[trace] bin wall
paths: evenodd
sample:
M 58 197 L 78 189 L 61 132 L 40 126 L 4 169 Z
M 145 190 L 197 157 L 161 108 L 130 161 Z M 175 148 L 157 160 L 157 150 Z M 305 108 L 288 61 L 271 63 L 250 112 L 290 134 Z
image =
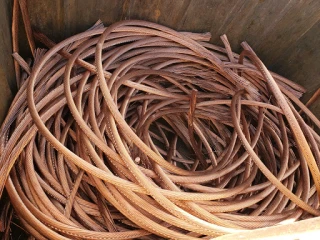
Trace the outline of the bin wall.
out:
M 319 62 L 320 56 L 320 1 L 316 0 L 292 1 L 280 0 L 231 0 L 227 1 L 219 0 L 118 0 L 29 0 L 28 5 L 32 25 L 46 34 L 55 41 L 59 41 L 65 38 L 88 28 L 100 19 L 107 25 L 123 19 L 139 19 L 153 21 L 182 31 L 211 32 L 212 36 L 211 42 L 222 46 L 219 36 L 225 33 L 228 37 L 232 47 L 235 52 L 241 51 L 240 42 L 247 41 L 270 69 L 306 87 L 308 92 L 303 99 L 307 99 L 320 85 L 320 66 Z M 10 39 L 12 1 L 6 0 L 0 2 L 0 98 L 0 122 L 11 99 L 11 91 L 15 91 L 13 66 L 11 56 L 11 37 Z M 23 30 L 20 30 L 22 56 L 28 56 L 27 47 Z M 320 101 L 311 108 L 320 117 Z

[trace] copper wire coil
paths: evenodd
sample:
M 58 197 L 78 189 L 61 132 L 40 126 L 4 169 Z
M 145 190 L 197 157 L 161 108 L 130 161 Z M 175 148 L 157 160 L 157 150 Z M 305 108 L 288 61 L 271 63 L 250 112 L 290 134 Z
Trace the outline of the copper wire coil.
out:
M 299 100 L 305 89 L 276 74 L 267 72 L 275 81 L 287 103 L 279 102 L 274 87 L 265 74 L 263 65 L 247 44 L 242 44 L 245 50 L 241 56 L 232 52 L 226 36 L 221 36 L 225 49 L 208 43 L 209 34 L 181 33 L 157 24 L 141 21 L 123 21 L 104 28 L 100 22 L 87 31 L 71 37 L 55 45 L 39 32 L 34 35 L 51 49 L 46 52 L 40 49 L 35 51 L 35 58 L 28 74 L 23 71 L 20 89 L 1 128 L 0 183 L 4 183 L 15 210 L 27 230 L 37 238 L 62 239 L 155 239 L 159 236 L 174 239 L 210 238 L 252 229 L 276 225 L 288 220 L 295 221 L 319 215 L 319 200 L 317 192 L 319 168 L 315 169 L 304 151 L 311 151 L 317 166 L 320 161 L 320 137 L 312 127 L 320 127 L 319 121 Z M 285 111 L 293 114 L 306 141 L 310 149 L 303 148 L 305 141 L 292 129 L 294 122 Z M 312 123 L 308 125 L 295 108 L 302 110 Z M 27 65 L 20 59 L 20 65 L 27 69 Z

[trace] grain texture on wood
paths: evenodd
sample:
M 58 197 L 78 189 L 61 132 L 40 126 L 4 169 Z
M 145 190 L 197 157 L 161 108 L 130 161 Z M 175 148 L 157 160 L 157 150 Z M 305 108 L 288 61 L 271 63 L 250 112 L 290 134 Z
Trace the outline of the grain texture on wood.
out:
M 216 238 L 218 240 L 224 240 L 243 239 L 250 240 L 257 239 L 257 236 L 259 236 L 259 239 L 267 239 L 265 240 L 272 239 L 313 239 L 320 234 L 320 230 L 319 227 L 320 223 L 320 219 L 318 216 L 317 218 L 305 220 L 298 223 L 293 223 L 286 225 L 275 226 L 261 229 L 259 229 L 244 233 L 231 234 Z

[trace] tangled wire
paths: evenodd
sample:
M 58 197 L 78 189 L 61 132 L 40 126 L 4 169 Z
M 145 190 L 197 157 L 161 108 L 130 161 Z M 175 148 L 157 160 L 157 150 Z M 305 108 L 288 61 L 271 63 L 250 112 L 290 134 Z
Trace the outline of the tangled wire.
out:
M 225 48 L 218 47 L 207 42 L 211 35 L 178 32 L 160 25 L 143 21 L 121 21 L 106 28 L 99 22 L 90 29 L 56 44 L 40 33 L 35 33 L 35 38 L 50 48 L 47 52 L 37 48 L 32 66 L 15 53 L 14 57 L 24 70 L 19 83 L 19 89 L 1 129 L 0 194 L 5 186 L 13 206 L 25 229 L 37 239 L 157 239 L 161 237 L 173 239 L 190 239 L 207 238 L 279 224 L 287 220 L 294 221 L 320 215 L 319 205 L 320 181 L 319 167 L 320 159 L 320 137 L 312 127 L 320 127 L 320 121 L 299 100 L 304 88 L 274 73 L 269 72 L 247 44 L 242 44 L 244 51 L 239 55 L 232 52 L 226 36 L 221 37 Z M 305 114 L 308 124 L 295 109 L 300 109 Z

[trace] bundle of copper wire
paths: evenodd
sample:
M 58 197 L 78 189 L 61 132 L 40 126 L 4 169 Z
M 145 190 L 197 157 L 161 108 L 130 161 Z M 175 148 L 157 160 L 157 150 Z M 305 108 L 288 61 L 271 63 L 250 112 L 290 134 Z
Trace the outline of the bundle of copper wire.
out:
M 1 129 L 0 190 L 5 187 L 15 211 L 25 229 L 37 239 L 157 239 L 161 237 L 175 239 L 213 238 L 221 235 L 281 224 L 286 221 L 296 221 L 320 215 L 318 194 L 320 193 L 319 154 L 320 138 L 315 129 L 320 127 L 320 122 L 299 99 L 304 91 L 302 87 L 268 70 L 246 43 L 242 44 L 244 51 L 239 55 L 232 52 L 226 36 L 221 37 L 224 48 L 208 43 L 210 34 L 178 32 L 158 24 L 142 21 L 121 21 L 106 28 L 99 22 L 90 29 L 56 44 L 40 33 L 33 33 L 36 39 L 48 46 L 49 50 L 37 49 L 33 61 L 28 64 L 15 52 L 14 57 L 23 69 L 19 89 Z

